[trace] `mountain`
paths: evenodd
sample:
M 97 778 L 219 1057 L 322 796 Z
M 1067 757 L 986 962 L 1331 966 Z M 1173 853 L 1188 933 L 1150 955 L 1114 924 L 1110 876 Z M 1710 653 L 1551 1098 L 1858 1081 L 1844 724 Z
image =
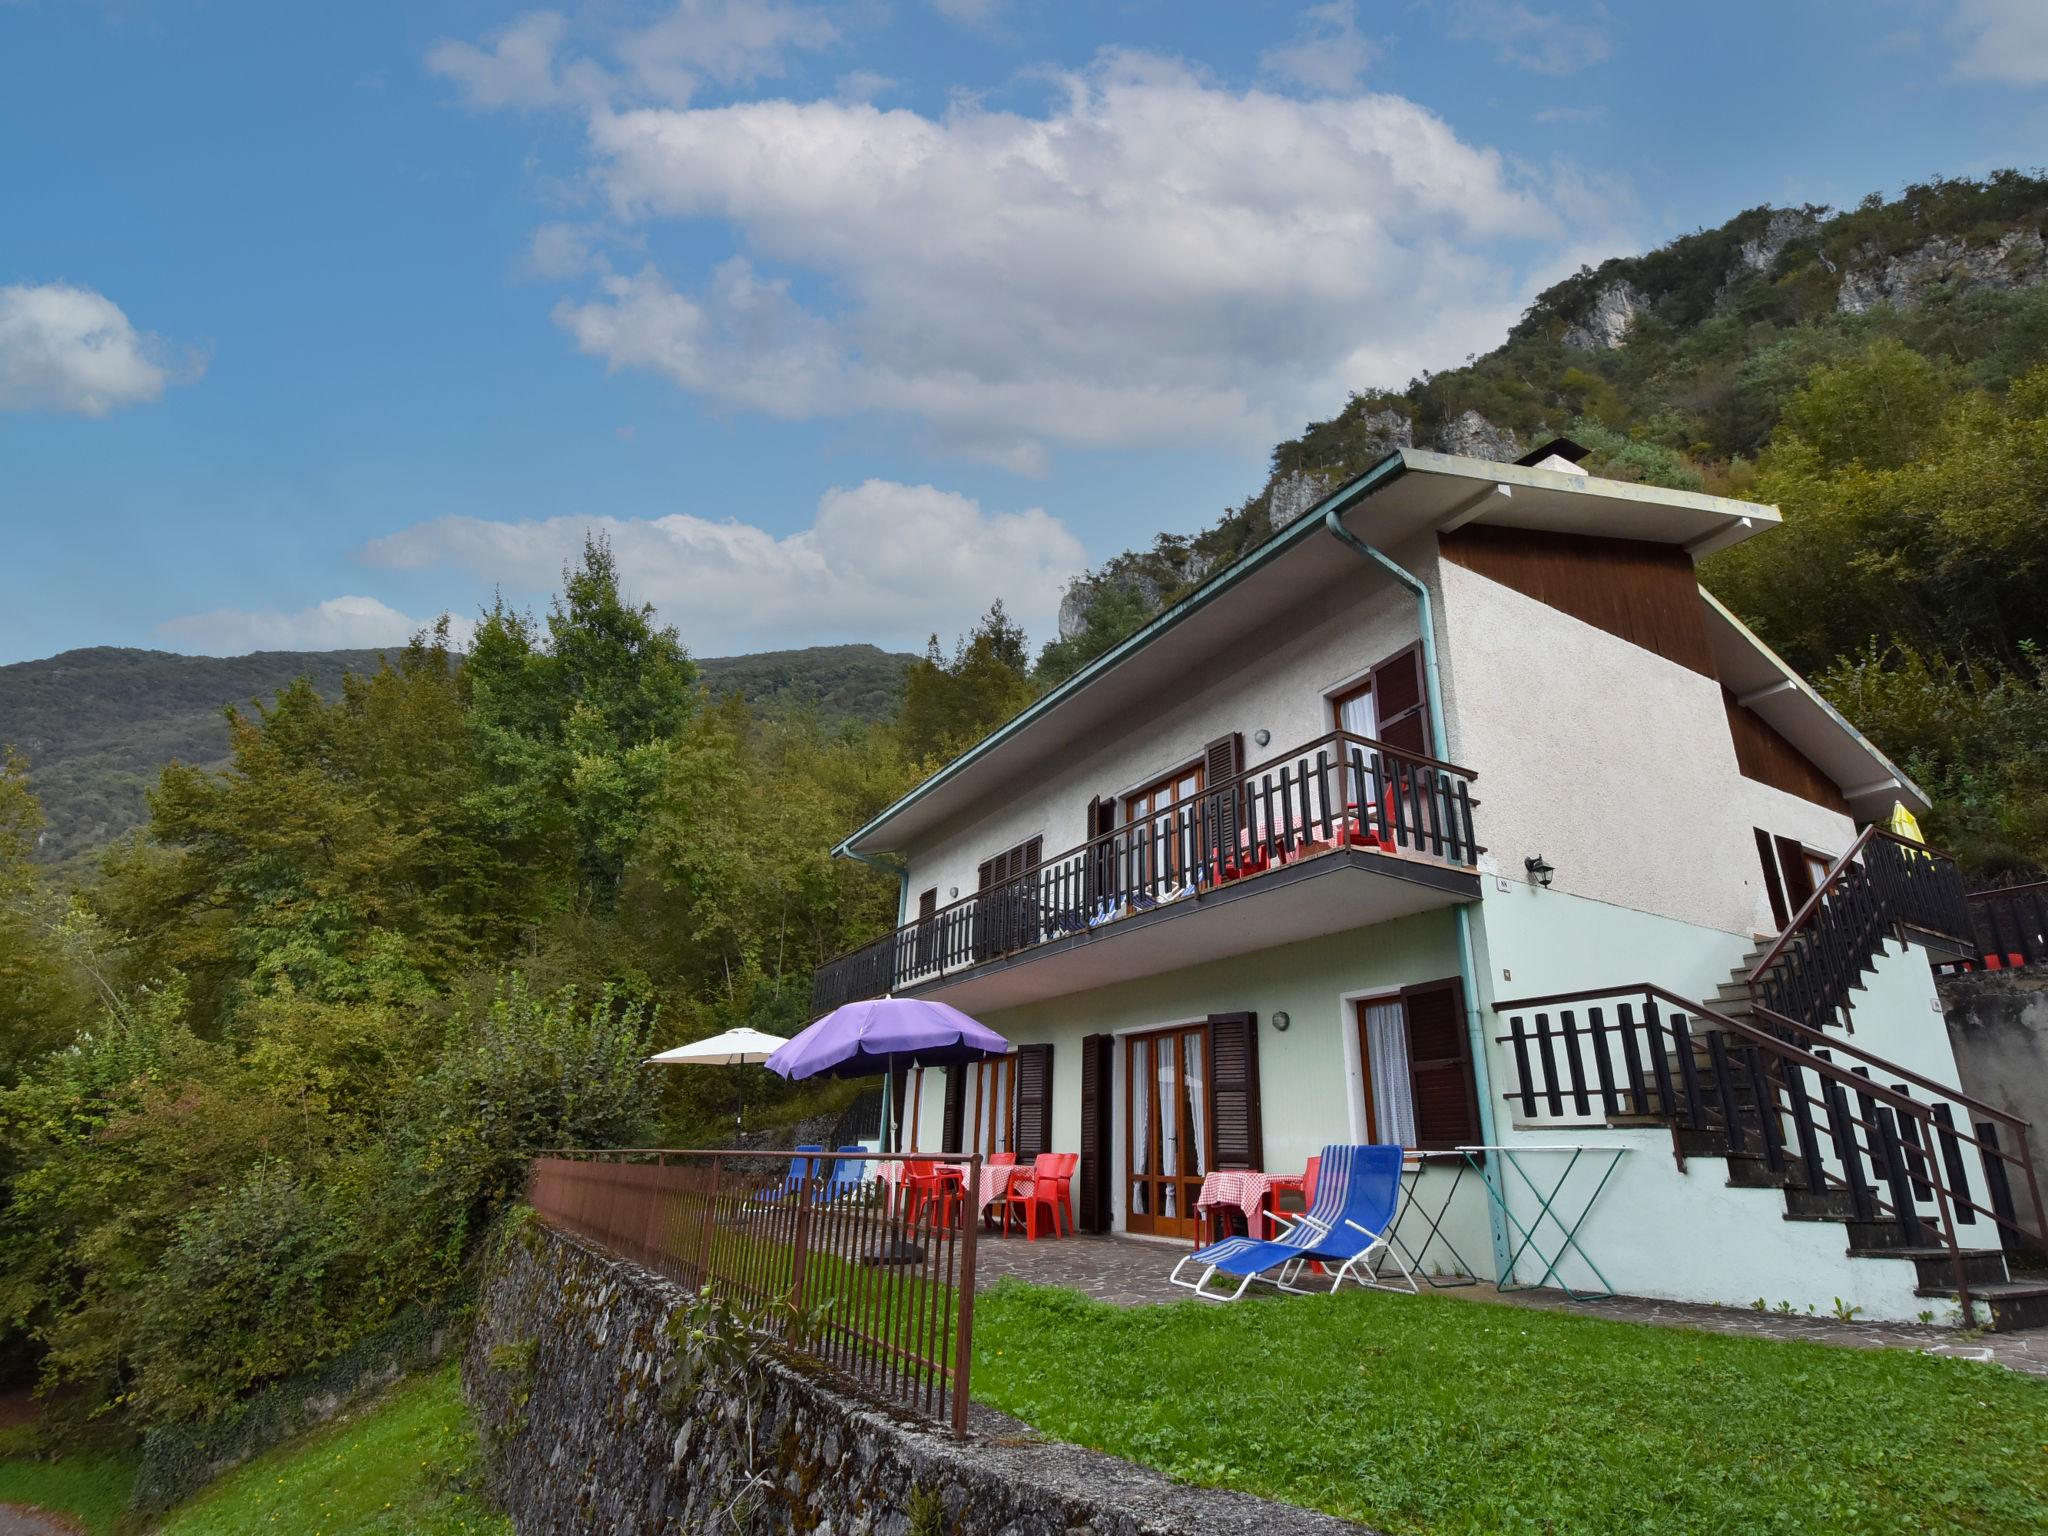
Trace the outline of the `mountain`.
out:
M 1396 447 L 1421 446 L 1507 461 L 1549 436 L 1566 435 L 1592 450 L 1589 470 L 1618 478 L 1742 495 L 1785 406 L 1819 367 L 1849 361 L 1889 338 L 1953 371 L 1959 384 L 1995 393 L 2048 355 L 2048 179 L 2005 170 L 1981 180 L 1956 179 L 1911 186 L 1892 202 L 1873 195 L 1853 210 L 1759 207 L 1647 253 L 1583 270 L 1539 295 L 1500 347 L 1458 368 L 1423 375 L 1402 388 L 1355 394 L 1338 413 L 1274 448 L 1266 486 L 1196 535 L 1161 535 L 1150 549 L 1126 551 L 1076 580 L 1063 603 L 1054 674 L 1071 670 Z
M 47 821 L 39 852 L 53 864 L 87 856 L 143 821 L 144 795 L 164 765 L 175 759 L 212 766 L 227 758 L 226 706 L 268 699 L 299 676 L 332 698 L 346 673 L 374 671 L 381 663 L 380 651 L 262 652 L 231 658 L 199 657 L 128 648 L 96 647 L 0 667 L 0 746 L 11 745 L 25 754 Z M 696 664 L 714 695 L 738 694 L 763 713 L 810 709 L 829 727 L 893 715 L 911 658 L 862 644 L 701 659 Z

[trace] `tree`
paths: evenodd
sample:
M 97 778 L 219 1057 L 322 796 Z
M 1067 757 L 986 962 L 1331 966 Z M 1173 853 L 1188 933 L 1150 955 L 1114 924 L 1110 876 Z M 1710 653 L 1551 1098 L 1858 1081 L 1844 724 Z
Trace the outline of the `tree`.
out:
M 898 725 L 905 750 L 913 758 L 928 761 L 954 756 L 1021 711 L 1035 695 L 1029 676 L 1027 638 L 997 600 L 976 627 L 958 642 L 950 661 L 943 657 L 936 634 L 931 637 L 925 657 L 909 669 Z

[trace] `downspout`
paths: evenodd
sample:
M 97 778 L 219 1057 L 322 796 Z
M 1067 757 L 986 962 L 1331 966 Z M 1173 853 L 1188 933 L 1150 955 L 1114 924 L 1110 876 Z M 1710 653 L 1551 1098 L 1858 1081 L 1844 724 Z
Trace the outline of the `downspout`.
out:
M 1363 541 L 1342 524 L 1340 508 L 1332 507 L 1324 517 L 1325 528 L 1331 535 L 1415 594 L 1434 757 L 1450 760 L 1435 640 L 1432 603 L 1427 584 L 1375 547 Z M 1477 1096 L 1481 1141 L 1488 1145 L 1497 1145 L 1485 1030 L 1478 992 L 1469 904 L 1460 902 L 1453 909 L 1459 952 L 1460 983 L 1467 1011 L 1468 1048 L 1477 1074 L 1489 1080 L 1479 1085 Z M 1505 1278 L 1509 1263 L 1509 1232 L 1497 1198 L 1489 1198 L 1488 1209 L 1497 1280 Z M 1491 1161 L 1480 1173 L 1492 1185 L 1497 1171 Z M 1496 1194 L 1505 1196 L 1505 1184 L 1500 1185 Z
M 898 929 L 906 924 L 909 879 L 907 867 L 853 849 L 845 842 L 832 850 L 833 856 L 845 857 L 864 864 L 879 871 L 896 876 L 899 882 Z

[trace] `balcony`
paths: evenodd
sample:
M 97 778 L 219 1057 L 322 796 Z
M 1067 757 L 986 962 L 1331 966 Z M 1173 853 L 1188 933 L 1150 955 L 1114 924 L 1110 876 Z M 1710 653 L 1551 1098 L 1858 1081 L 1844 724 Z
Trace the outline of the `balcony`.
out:
M 964 1009 L 1006 1007 L 1474 900 L 1479 895 L 1471 771 L 1371 739 L 1335 732 L 1275 757 L 1162 813 L 1101 835 L 825 963 L 814 978 L 813 1013 L 888 993 L 940 998 Z

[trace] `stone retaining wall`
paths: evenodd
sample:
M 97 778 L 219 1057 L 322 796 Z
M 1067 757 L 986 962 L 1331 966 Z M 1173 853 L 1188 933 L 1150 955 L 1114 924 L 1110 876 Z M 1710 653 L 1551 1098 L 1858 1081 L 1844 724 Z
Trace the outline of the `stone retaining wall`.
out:
M 1117 1459 L 1042 1439 L 1017 1421 L 979 1409 L 971 1438 L 962 1442 L 859 1399 L 819 1373 L 764 1347 L 749 1367 L 761 1389 L 749 1453 L 738 1395 L 709 1387 L 684 1393 L 666 1321 L 688 1298 L 671 1283 L 533 1221 L 517 1230 L 486 1278 L 462 1375 L 486 1445 L 489 1486 L 522 1533 L 663 1536 L 732 1531 L 849 1536 L 1334 1536 L 1361 1527 L 1242 1495 L 1189 1488 Z

